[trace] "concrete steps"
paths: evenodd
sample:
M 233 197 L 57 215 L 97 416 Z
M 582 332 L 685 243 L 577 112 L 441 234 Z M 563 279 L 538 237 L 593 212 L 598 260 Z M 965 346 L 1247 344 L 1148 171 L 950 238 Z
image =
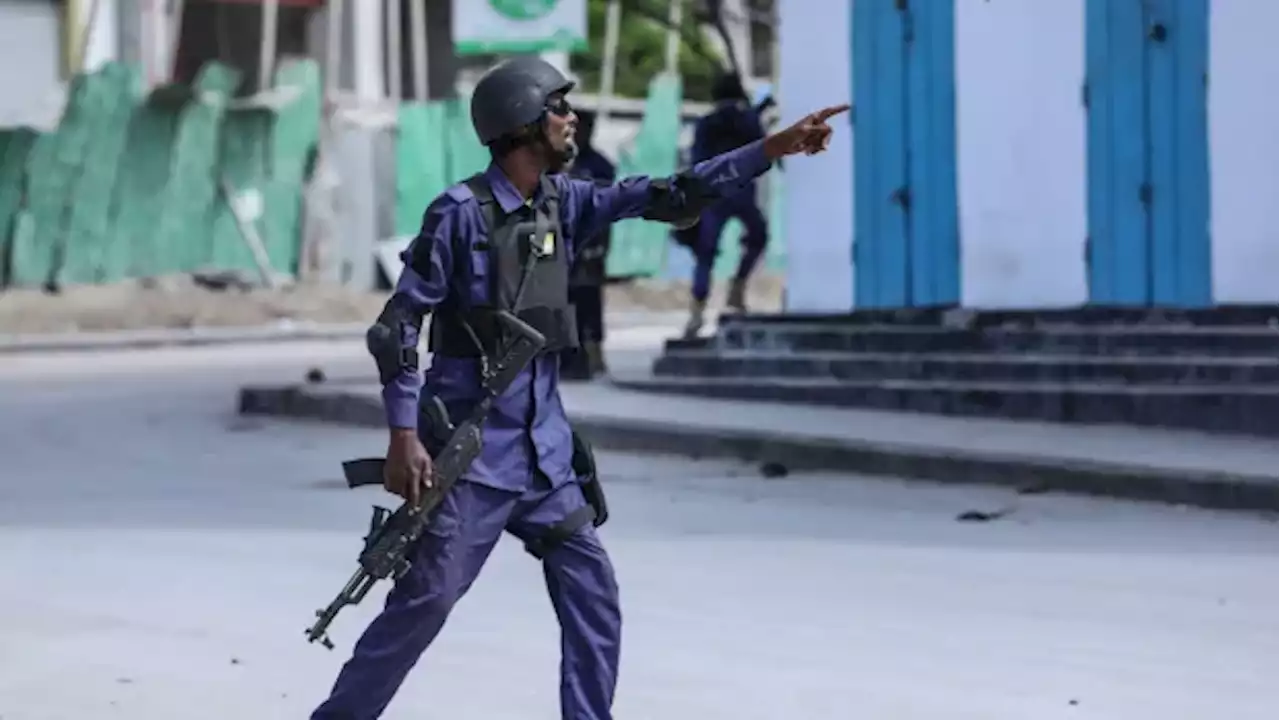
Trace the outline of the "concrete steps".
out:
M 1068 423 L 1137 425 L 1273 437 L 1277 431 L 1277 359 L 1280 349 L 1274 305 L 1165 311 L 1095 308 L 1043 311 L 970 312 L 957 310 L 866 311 L 832 316 L 726 316 L 713 337 L 669 341 L 649 374 L 617 379 L 624 387 L 644 391 L 952 415 L 1030 419 Z
M 1158 357 L 1022 354 L 848 353 L 823 351 L 796 353 L 769 351 L 715 350 L 711 348 L 670 349 L 654 363 L 653 374 L 660 377 L 741 378 L 801 378 L 845 381 L 934 380 L 1013 382 L 1088 383 L 1239 384 L 1278 383 L 1276 358 L 1200 356 Z
M 1217 386 L 1135 387 L 1095 384 L 936 382 L 888 380 L 872 381 L 847 381 L 801 378 L 650 377 L 646 378 L 615 378 L 615 383 L 629 390 L 843 407 L 1070 423 L 1131 425 L 1274 437 L 1277 433 L 1277 388 Z
M 897 325 L 750 324 L 738 322 L 722 326 L 708 346 L 717 350 L 885 353 L 1039 353 L 1115 355 L 1153 355 L 1276 356 L 1280 349 L 1276 330 L 1268 327 L 1133 326 L 954 327 L 918 325 Z
M 1089 306 L 1051 309 L 974 310 L 951 307 L 933 307 L 902 309 L 871 309 L 837 313 L 752 313 L 722 316 L 721 325 L 727 327 L 735 324 L 781 326 L 804 324 L 820 324 L 834 326 L 879 324 L 902 325 L 969 325 L 977 327 L 1048 325 L 1092 326 L 1109 325 L 1186 325 L 1207 327 L 1220 326 L 1274 326 L 1278 316 L 1277 305 L 1256 304 L 1252 305 L 1224 305 L 1198 309 Z

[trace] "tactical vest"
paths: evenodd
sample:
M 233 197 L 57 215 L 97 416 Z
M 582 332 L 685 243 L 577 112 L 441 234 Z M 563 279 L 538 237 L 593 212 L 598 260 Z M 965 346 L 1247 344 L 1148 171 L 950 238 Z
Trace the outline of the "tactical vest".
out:
M 475 238 L 464 263 L 468 292 L 472 286 L 471 268 L 487 266 L 488 292 L 484 302 L 470 296 L 465 303 L 453 297 L 432 314 L 428 348 L 433 354 L 454 357 L 476 357 L 482 353 L 492 356 L 503 342 L 493 316 L 495 310 L 511 311 L 546 337 L 545 354 L 578 346 L 575 315 L 568 299 L 570 264 L 559 220 L 559 195 L 554 183 L 547 177 L 542 177 L 543 207 L 537 208 L 523 205 L 510 214 L 504 214 L 488 182 L 479 174 L 465 181 L 480 206 L 487 237 Z

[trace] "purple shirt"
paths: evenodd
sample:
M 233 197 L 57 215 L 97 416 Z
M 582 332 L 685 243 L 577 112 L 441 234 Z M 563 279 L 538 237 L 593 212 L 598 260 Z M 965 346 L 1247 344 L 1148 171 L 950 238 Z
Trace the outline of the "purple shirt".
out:
M 558 390 L 558 357 L 546 353 L 535 360 L 494 404 L 483 429 L 484 449 L 466 479 L 500 489 L 521 491 L 528 487 L 535 469 L 540 469 L 556 487 L 571 480 L 572 436 Z M 466 293 L 472 304 L 488 301 L 488 252 L 470 250 L 486 233 L 479 205 L 464 183 L 446 190 L 426 211 L 420 233 L 402 255 L 405 265 L 394 292 L 396 302 L 416 316 L 424 316 L 452 293 Z M 641 176 L 629 177 L 609 186 L 560 174 L 552 176 L 560 196 L 561 237 L 572 261 L 576 238 L 590 239 L 616 220 L 642 216 L 650 198 L 651 178 Z M 417 425 L 419 394 L 424 386 L 445 403 L 456 422 L 464 418 L 482 394 L 476 359 L 433 356 L 423 380 L 408 370 L 384 387 L 382 395 L 390 428 L 413 428 Z M 760 141 L 695 165 L 691 172 L 720 195 L 731 194 L 769 168 Z M 511 213 L 525 201 L 495 163 L 484 172 L 502 212 Z M 420 333 L 407 325 L 401 338 L 403 348 L 417 348 Z M 429 262 L 419 261 L 417 270 L 409 266 L 415 251 L 429 257 Z M 460 262 L 471 262 L 471 273 L 455 272 Z M 540 191 L 531 201 L 536 206 L 544 201 Z M 467 274 L 473 279 L 467 288 Z

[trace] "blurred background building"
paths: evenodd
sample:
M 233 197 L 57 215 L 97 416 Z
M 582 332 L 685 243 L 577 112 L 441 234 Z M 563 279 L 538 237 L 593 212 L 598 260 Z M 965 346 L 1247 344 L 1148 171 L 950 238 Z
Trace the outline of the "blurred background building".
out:
M 1277 4 L 1194 0 L 846 0 L 822 3 L 796 0 L 148 0 L 0 0 L 0 284 L 90 283 L 209 266 L 240 267 L 366 287 L 385 282 L 391 251 L 411 233 L 433 194 L 481 166 L 487 159 L 468 132 L 467 91 L 487 66 L 513 52 L 540 52 L 580 78 L 579 104 L 602 111 L 598 145 L 627 172 L 664 173 L 676 169 L 717 70 L 737 67 L 756 97 L 775 92 L 784 123 L 822 105 L 853 102 L 827 155 L 795 159 L 761 184 L 774 231 L 767 266 L 787 278 L 786 306 L 795 312 L 914 306 L 1043 307 L 1095 304 L 1199 306 L 1277 300 L 1277 104 Z M 687 274 L 688 259 L 659 226 L 632 220 L 620 226 L 609 270 L 616 278 Z M 725 242 L 724 271 L 735 263 L 734 242 Z
M 703 111 L 714 74 L 738 62 L 753 86 L 767 92 L 773 70 L 772 5 L 673 3 L 662 0 L 569 0 L 531 3 L 364 0 L 2 0 L 0 8 L 7 57 L 0 113 L 9 198 L 0 190 L 0 226 L 6 227 L 4 282 L 10 285 L 109 281 L 124 276 L 225 265 L 260 266 L 240 227 L 252 225 L 274 272 L 305 274 L 362 287 L 387 281 L 375 262 L 410 235 L 429 197 L 487 160 L 466 126 L 466 96 L 480 73 L 510 53 L 539 52 L 581 79 L 577 104 L 604 111 L 597 144 L 631 172 L 664 173 L 674 170 L 691 122 Z M 634 223 L 624 232 L 612 273 L 623 278 L 685 273 L 668 265 L 665 231 L 649 223 Z M 95 197 L 95 217 L 68 221 L 58 209 L 87 194 Z M 106 161 L 123 166 L 94 182 L 75 181 L 75 168 Z M 153 227 L 197 227 L 212 225 L 213 237 L 153 237 Z M 234 202 L 226 202 L 203 175 L 230 176 Z M 109 94 L 122 109 L 112 122 L 103 121 L 100 102 Z M 140 119 L 156 114 L 162 132 L 142 133 Z M 166 88 L 201 86 L 184 100 Z M 152 201 L 163 185 L 171 202 Z M 95 109 L 98 121 L 87 120 L 80 107 Z M 289 149 L 287 162 L 271 155 Z

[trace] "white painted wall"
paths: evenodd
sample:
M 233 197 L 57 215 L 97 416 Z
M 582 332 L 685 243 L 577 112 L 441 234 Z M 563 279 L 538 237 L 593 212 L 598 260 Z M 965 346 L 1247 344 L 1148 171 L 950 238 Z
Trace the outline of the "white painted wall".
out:
M 956 46 L 958 189 L 961 244 L 962 302 L 965 306 L 1014 308 L 1078 305 L 1088 300 L 1084 249 L 1087 230 L 1086 199 L 1086 116 L 1079 97 L 1084 75 L 1084 0 L 1040 0 L 1012 2 L 956 1 Z
M 853 149 L 852 128 L 847 114 L 839 118 L 829 150 L 820 156 L 788 158 L 783 179 L 786 212 L 785 231 L 788 256 L 785 309 L 789 312 L 850 310 L 853 297 L 853 272 L 851 252 L 853 240 Z M 789 124 L 809 112 L 830 105 L 851 102 L 850 20 L 853 0 L 825 2 L 819 12 L 813 0 L 778 0 L 780 57 L 778 96 L 783 124 Z
M 1209 135 L 1210 140 L 1212 277 L 1215 302 L 1277 302 L 1280 235 L 1277 206 L 1280 197 L 1277 89 L 1280 79 L 1277 63 L 1280 6 L 1275 2 L 1225 0 L 1211 3 L 1210 32 Z
M 86 46 L 85 69 L 88 73 L 96 71 L 105 64 L 120 58 L 119 40 L 121 17 L 115 0 L 99 0 L 96 4 L 96 16 L 92 18 L 92 27 L 88 28 L 89 36 Z M 94 13 L 95 3 L 89 2 L 82 12 L 80 32 L 85 32 L 85 26 L 91 21 L 90 15 Z
M 56 127 L 66 102 L 67 87 L 61 72 L 63 40 L 58 8 L 50 0 L 0 0 L 0 48 L 4 48 L 4 60 L 0 69 L 0 127 L 27 125 L 46 130 Z M 119 17 L 116 0 L 98 0 L 97 16 L 87 43 L 85 65 L 90 73 L 119 55 Z M 91 3 L 82 3 L 77 20 L 82 31 L 87 23 Z
M 348 2 L 344 4 L 346 20 L 351 23 L 353 42 L 351 62 L 354 68 L 353 90 L 360 101 L 377 101 L 386 97 L 387 89 L 385 79 L 383 38 L 384 28 L 383 3 L 369 2 Z
M 60 74 L 60 30 L 55 6 L 49 2 L 32 2 L 28 0 L 0 0 L 0 47 L 4 48 L 0 72 L 0 127 L 30 125 L 43 129 L 54 127 L 64 104 L 65 89 Z

